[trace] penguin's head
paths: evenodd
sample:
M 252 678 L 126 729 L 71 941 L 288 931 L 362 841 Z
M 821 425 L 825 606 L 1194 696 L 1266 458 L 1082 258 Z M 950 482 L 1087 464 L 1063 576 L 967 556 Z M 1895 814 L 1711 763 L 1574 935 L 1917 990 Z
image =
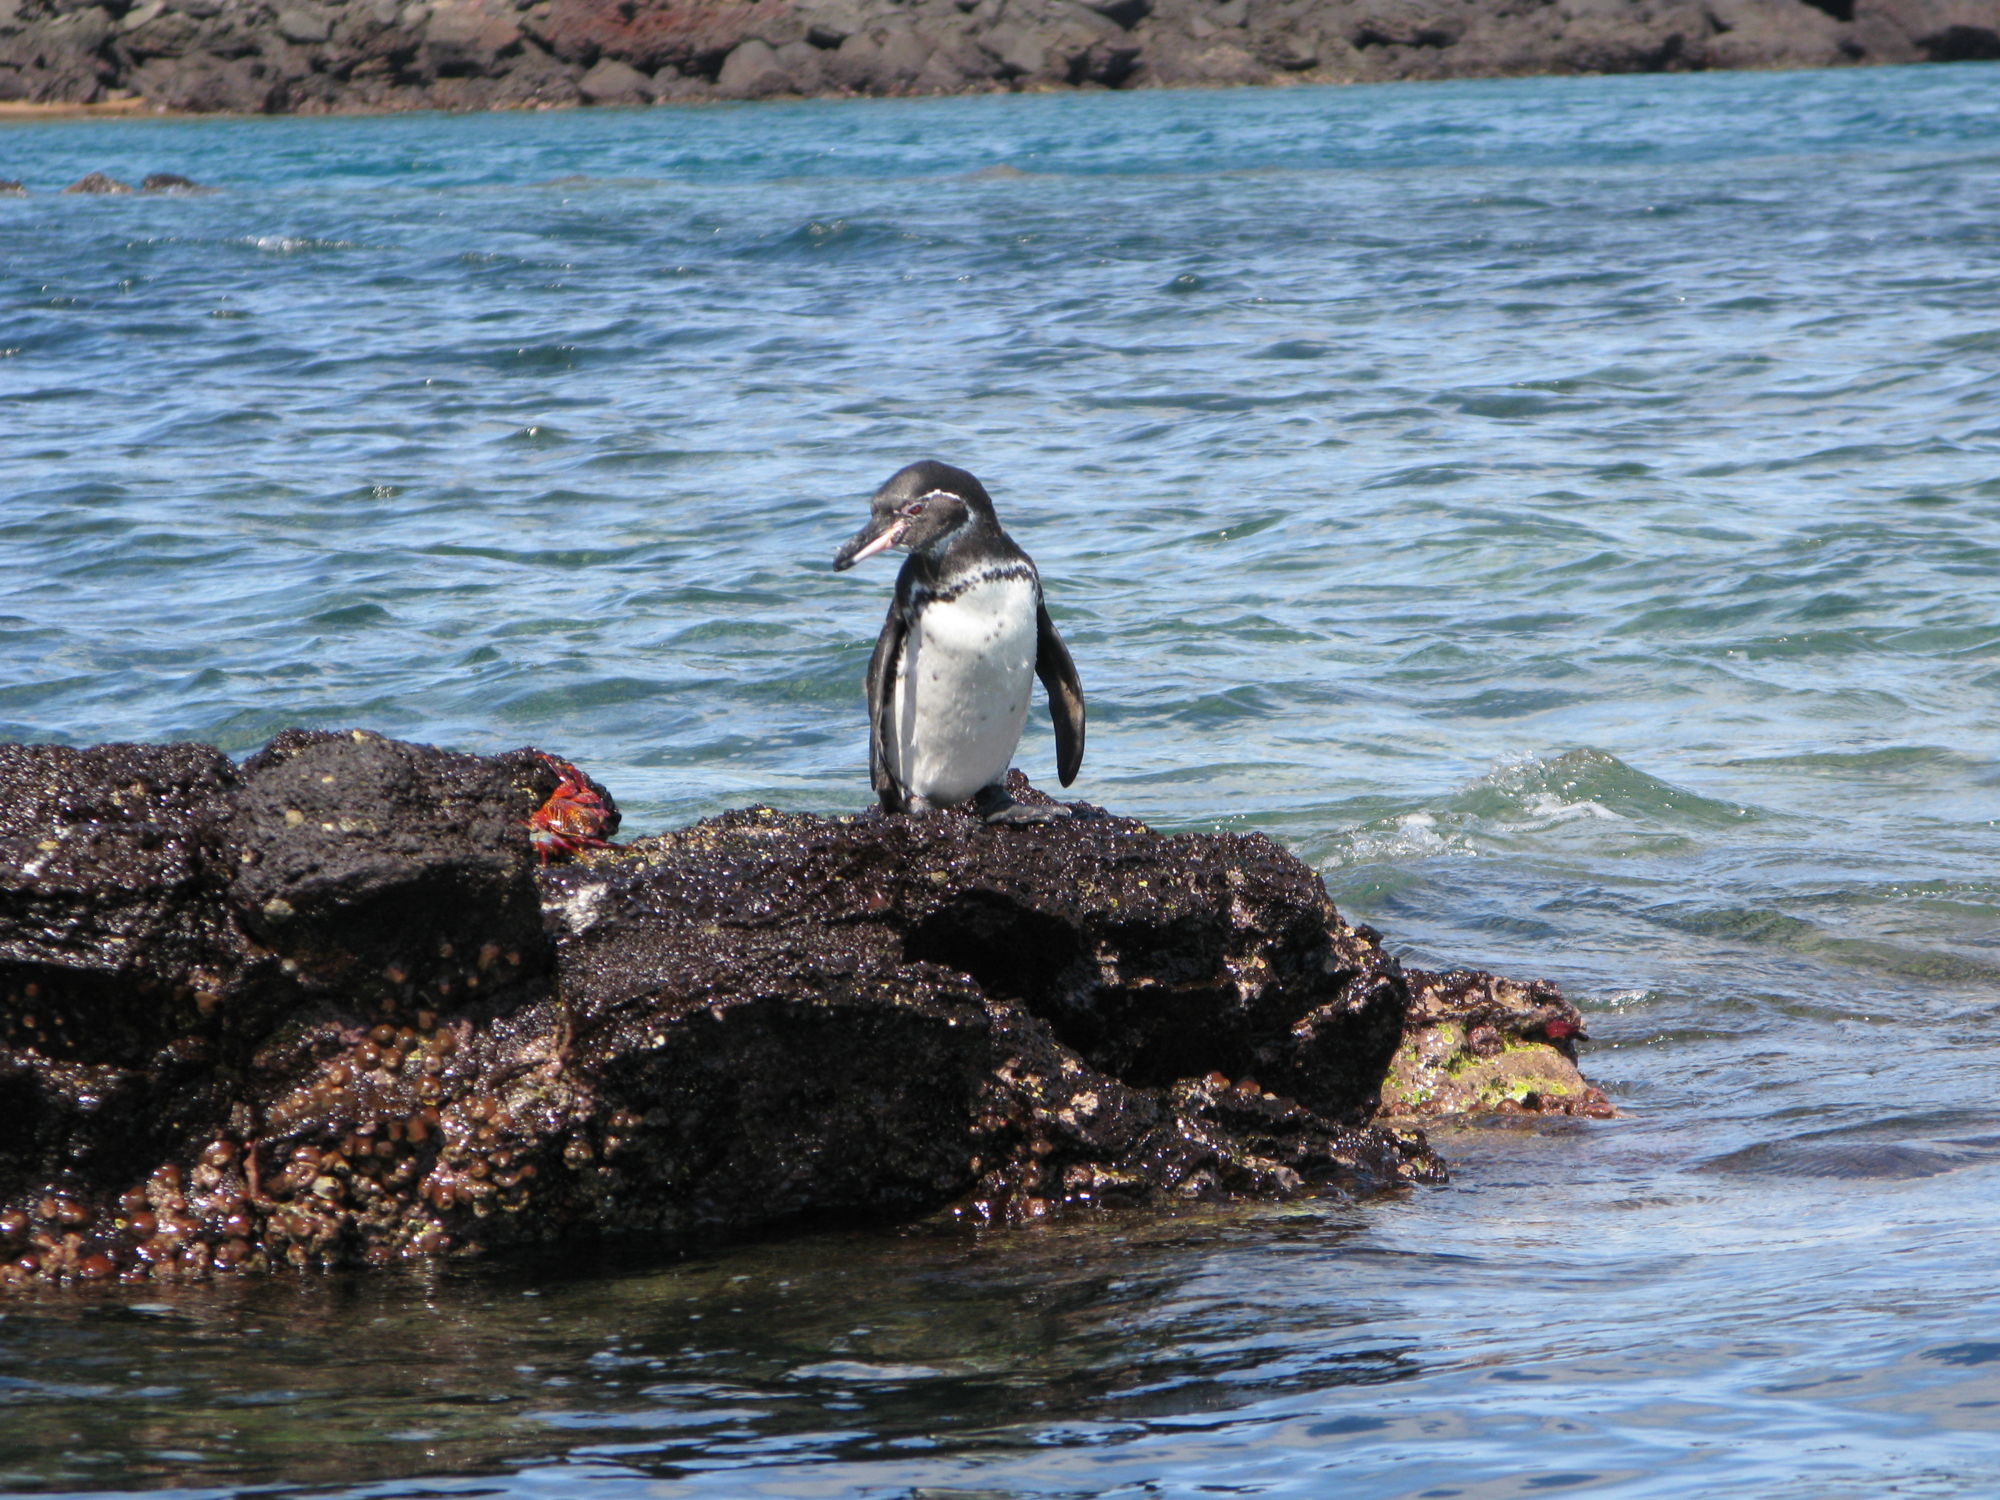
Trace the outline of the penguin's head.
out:
M 967 472 L 931 459 L 909 465 L 890 478 L 872 497 L 870 519 L 833 560 L 837 571 L 891 548 L 919 551 L 943 543 L 975 517 L 993 520 L 992 502 L 980 482 Z

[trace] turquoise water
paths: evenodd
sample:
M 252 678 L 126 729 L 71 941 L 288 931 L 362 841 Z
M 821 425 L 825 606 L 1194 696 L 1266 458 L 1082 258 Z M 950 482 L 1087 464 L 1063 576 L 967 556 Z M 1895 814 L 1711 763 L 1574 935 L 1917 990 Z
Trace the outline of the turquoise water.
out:
M 644 832 L 752 800 L 838 810 L 867 800 L 859 681 L 893 570 L 828 571 L 878 481 L 921 455 L 973 468 L 1038 564 L 1091 698 L 1081 795 L 1168 827 L 1265 828 L 1316 862 L 1341 906 L 1413 957 L 1558 979 L 1591 1016 L 1586 1066 L 1627 1112 L 1621 1122 L 1447 1136 L 1454 1183 L 1389 1201 L 1105 1221 L 982 1237 L 932 1230 L 823 1236 L 681 1263 L 578 1261 L 358 1281 L 48 1296 L 0 1314 L 0 1489 L 464 1495 L 1076 1496 L 1987 1495 L 2000 1490 L 2000 1118 L 1989 1061 L 2000 1035 L 2000 67 L 793 105 L 508 117 L 45 123 L 0 126 L 0 172 L 41 190 L 0 211 L 0 735 L 73 741 L 199 737 L 245 752 L 285 724 L 357 725 L 480 751 L 534 742 L 586 764 Z M 89 199 L 50 191 L 91 171 L 180 171 L 222 189 L 204 197 Z M 1054 745 L 1038 713 L 1020 764 L 1049 779 Z

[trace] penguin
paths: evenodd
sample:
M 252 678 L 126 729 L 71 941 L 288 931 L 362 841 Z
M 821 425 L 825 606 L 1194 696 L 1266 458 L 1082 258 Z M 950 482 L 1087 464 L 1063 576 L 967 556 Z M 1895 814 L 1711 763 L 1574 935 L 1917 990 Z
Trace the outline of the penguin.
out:
M 837 572 L 893 547 L 908 550 L 867 674 L 871 780 L 884 810 L 917 813 L 970 800 L 988 824 L 1040 823 L 1066 814 L 1063 810 L 1025 806 L 1008 796 L 1003 781 L 1024 727 L 1033 676 L 1039 676 L 1050 698 L 1060 782 L 1067 787 L 1077 775 L 1084 748 L 1086 706 L 1075 666 L 1047 611 L 1036 566 L 1000 526 L 987 490 L 972 473 L 930 459 L 903 467 L 874 493 L 869 520 L 832 561 Z

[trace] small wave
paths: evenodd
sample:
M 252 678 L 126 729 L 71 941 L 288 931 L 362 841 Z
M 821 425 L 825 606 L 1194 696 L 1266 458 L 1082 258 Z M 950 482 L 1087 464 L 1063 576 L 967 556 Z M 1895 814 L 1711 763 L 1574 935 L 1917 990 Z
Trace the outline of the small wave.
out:
M 370 602 L 360 602 L 349 605 L 327 609 L 307 617 L 307 623 L 324 627 L 371 626 L 391 621 L 393 617 L 387 609 Z
M 1717 906 L 1677 901 L 1653 907 L 1642 915 L 1659 926 L 1725 943 L 1789 952 L 1840 969 L 1915 979 L 1931 984 L 1977 989 L 2000 987 L 2000 966 L 1951 951 L 1871 936 L 1849 936 L 1783 910 L 1757 906 Z
M 1965 1366 L 1974 1366 L 2000 1362 L 2000 1343 L 1985 1341 L 1970 1341 L 1927 1350 L 1921 1357 L 1941 1363 Z
M 629 189 L 643 189 L 673 186 L 673 180 L 665 177 L 633 175 L 607 176 L 573 173 L 525 185 L 533 189 L 567 191 L 606 188 Z
M 1934 341 L 1938 348 L 1960 354 L 2000 349 L 2000 328 L 1989 328 L 1951 336 Z
M 1250 357 L 1265 360 L 1314 360 L 1330 356 L 1339 352 L 1334 345 L 1311 339 L 1286 339 L 1268 345 L 1254 352 Z
M 1470 466 L 1425 464 L 1401 469 L 1373 478 L 1359 487 L 1364 490 L 1390 489 L 1411 486 L 1430 487 L 1464 483 L 1481 477 L 1479 471 Z M 1411 408 L 1412 415 L 1435 416 L 1430 408 Z
M 1442 406 L 1453 407 L 1467 415 L 1505 420 L 1535 417 L 1557 412 L 1591 409 L 1606 403 L 1593 399 L 1559 399 L 1546 394 L 1536 394 L 1521 390 L 1472 390 L 1441 393 L 1437 399 Z
M 1692 827 L 1735 826 L 1757 818 L 1753 809 L 1705 798 L 1640 771 L 1602 751 L 1580 747 L 1551 758 L 1529 757 L 1501 766 L 1449 797 L 1441 806 L 1397 812 L 1338 835 L 1328 866 L 1411 858 L 1481 855 L 1491 845 L 1571 827 L 1607 829 L 1621 838 L 1681 833 Z
M 1579 747 L 1550 759 L 1528 758 L 1491 773 L 1455 799 L 1458 810 L 1500 824 L 1571 822 L 1583 819 L 1626 821 L 1660 827 L 1731 827 L 1755 821 L 1760 814 L 1744 805 L 1708 798 L 1647 774 L 1603 751 Z
M 1948 747 L 1915 745 L 1885 747 L 1862 751 L 1822 751 L 1740 758 L 1727 762 L 1730 766 L 1773 771 L 1794 771 L 1810 775 L 1847 779 L 1857 777 L 1912 781 L 1930 785 L 1942 771 L 1956 774 L 1975 773 L 1989 768 L 1990 761 Z
M 1853 1142 L 1793 1141 L 1758 1144 L 1705 1162 L 1701 1170 L 1735 1175 L 1856 1180 L 1910 1180 L 1934 1176 L 1991 1160 L 1994 1153 L 1959 1151 L 1901 1142 Z
M 852 221 L 839 217 L 813 219 L 747 248 L 750 255 L 787 256 L 798 254 L 865 253 L 889 247 L 918 244 L 922 238 L 908 231 L 877 224 Z
M 918 1364 L 889 1364 L 850 1360 L 822 1362 L 799 1366 L 788 1372 L 786 1378 L 797 1381 L 827 1381 L 843 1383 L 898 1383 L 942 1378 L 950 1372 L 938 1366 Z
M 1333 865 L 1398 861 L 1406 859 L 1456 856 L 1477 857 L 1478 851 L 1465 831 L 1441 825 L 1438 816 L 1427 812 L 1411 812 L 1366 825 L 1343 836 L 1338 851 L 1329 862 Z
M 315 251 L 347 250 L 361 248 L 356 242 L 342 239 L 326 239 L 309 236 L 288 236 L 266 235 L 243 238 L 237 242 L 258 250 L 275 254 L 294 254 Z
M 1937 1114 L 1917 1114 L 1801 1134 L 1789 1139 L 1761 1142 L 1709 1158 L 1699 1170 L 1736 1174 L 1780 1177 L 1903 1180 L 1933 1176 L 2000 1159 L 2000 1139 L 1988 1134 L 1937 1136 L 1932 1134 L 1943 1121 Z
M 1628 821 L 1624 816 L 1594 801 L 1566 802 L 1553 794 L 1538 793 L 1525 800 L 1522 808 L 1530 820 L 1541 820 L 1541 826 L 1553 826 L 1560 823 L 1594 819 L 1615 822 Z

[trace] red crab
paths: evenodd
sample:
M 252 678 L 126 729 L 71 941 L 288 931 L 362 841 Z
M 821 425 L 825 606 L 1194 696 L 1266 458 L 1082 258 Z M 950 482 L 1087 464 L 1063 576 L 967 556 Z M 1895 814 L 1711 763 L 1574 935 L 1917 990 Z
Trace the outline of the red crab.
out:
M 567 859 L 584 849 L 614 847 L 601 835 L 609 828 L 615 828 L 615 814 L 607 806 L 602 795 L 592 789 L 586 777 L 570 763 L 545 752 L 536 752 L 545 766 L 560 778 L 553 792 L 528 821 L 539 864 L 545 865 L 553 858 Z

